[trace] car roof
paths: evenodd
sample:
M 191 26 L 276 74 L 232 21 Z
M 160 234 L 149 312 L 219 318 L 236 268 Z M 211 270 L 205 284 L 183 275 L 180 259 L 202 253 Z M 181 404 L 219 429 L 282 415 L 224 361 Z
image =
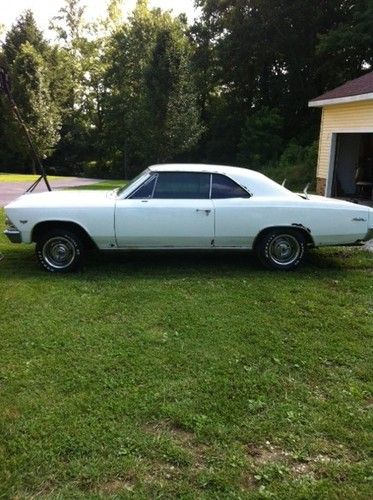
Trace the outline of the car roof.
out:
M 200 164 L 163 164 L 161 165 L 156 165 L 149 167 L 149 170 L 156 172 L 192 172 L 211 173 L 215 173 L 229 175 L 237 175 L 250 177 L 255 178 L 259 178 L 263 175 L 258 172 L 244 168 L 235 167 L 222 165 Z
M 277 196 L 284 197 L 295 196 L 294 194 L 259 172 L 244 168 L 222 165 L 200 164 L 163 164 L 149 167 L 150 172 L 189 172 L 212 173 L 227 175 L 237 182 L 251 193 L 256 195 L 267 196 Z

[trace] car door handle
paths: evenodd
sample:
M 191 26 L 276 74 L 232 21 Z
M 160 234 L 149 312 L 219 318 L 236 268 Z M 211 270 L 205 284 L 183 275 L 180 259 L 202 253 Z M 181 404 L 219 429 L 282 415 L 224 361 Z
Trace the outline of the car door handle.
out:
M 210 209 L 196 209 L 197 214 L 198 213 L 203 212 L 207 215 L 205 216 L 211 215 L 209 214 L 213 211 Z

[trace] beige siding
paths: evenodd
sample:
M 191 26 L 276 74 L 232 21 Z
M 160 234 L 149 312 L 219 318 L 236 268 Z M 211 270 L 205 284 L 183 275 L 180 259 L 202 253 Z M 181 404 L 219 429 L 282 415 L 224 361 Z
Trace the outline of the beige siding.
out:
M 320 137 L 318 166 L 317 177 L 322 178 L 327 178 L 329 169 L 332 140 L 332 133 L 373 132 L 373 101 L 361 101 L 359 102 L 326 106 L 323 108 L 322 113 Z

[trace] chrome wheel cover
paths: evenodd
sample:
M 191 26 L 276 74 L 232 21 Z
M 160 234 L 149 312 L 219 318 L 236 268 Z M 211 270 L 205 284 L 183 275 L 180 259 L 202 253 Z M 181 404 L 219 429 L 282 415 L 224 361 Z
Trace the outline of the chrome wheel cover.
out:
M 73 263 L 76 256 L 76 249 L 74 243 L 70 239 L 61 236 L 57 236 L 52 238 L 45 242 L 42 250 L 42 254 L 43 258 L 47 264 L 51 267 L 58 269 L 64 269 L 68 267 Z
M 286 234 L 281 235 L 277 235 L 270 243 L 268 251 L 269 251 L 269 255 L 273 262 L 279 265 L 290 265 L 294 263 L 300 257 L 302 253 L 302 249 L 300 244 L 294 236 Z

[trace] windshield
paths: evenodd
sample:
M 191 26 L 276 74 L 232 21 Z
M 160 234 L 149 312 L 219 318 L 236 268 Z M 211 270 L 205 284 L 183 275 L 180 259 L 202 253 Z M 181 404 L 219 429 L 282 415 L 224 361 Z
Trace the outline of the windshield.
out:
M 139 180 L 147 173 L 149 173 L 149 170 L 147 169 L 142 172 L 126 185 L 125 185 L 117 191 L 117 195 L 120 196 L 132 186 Z

